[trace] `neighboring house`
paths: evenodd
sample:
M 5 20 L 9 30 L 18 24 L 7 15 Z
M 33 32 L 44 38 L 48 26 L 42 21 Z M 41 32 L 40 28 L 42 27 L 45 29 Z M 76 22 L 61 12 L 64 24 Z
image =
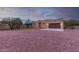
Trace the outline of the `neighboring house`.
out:
M 7 24 L 3 24 L 0 20 L 0 30 L 5 30 L 10 29 L 9 25 Z
M 41 28 L 39 29 L 44 28 L 42 29 L 49 28 L 58 28 L 63 29 L 64 27 L 64 21 L 61 19 L 46 19 L 48 20 L 43 20 L 33 21 L 32 24 L 33 28 Z

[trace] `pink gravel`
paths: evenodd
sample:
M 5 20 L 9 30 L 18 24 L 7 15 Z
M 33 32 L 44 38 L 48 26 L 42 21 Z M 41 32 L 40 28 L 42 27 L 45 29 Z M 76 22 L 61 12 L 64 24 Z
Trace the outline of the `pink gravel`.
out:
M 25 30 L 8 30 L 0 31 L 0 51 L 3 52 L 75 52 L 79 51 L 79 30 L 78 29 L 70 30 L 66 30 L 63 32 L 58 31 L 60 32 L 57 31 L 48 31 L 40 30 L 36 29 L 38 30 L 34 29 L 27 29 Z

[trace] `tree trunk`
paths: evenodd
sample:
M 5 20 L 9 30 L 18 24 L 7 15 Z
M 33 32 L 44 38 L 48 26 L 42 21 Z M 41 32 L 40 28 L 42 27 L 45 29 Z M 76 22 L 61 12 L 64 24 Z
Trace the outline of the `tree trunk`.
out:
M 13 25 L 9 24 L 10 29 L 13 30 Z

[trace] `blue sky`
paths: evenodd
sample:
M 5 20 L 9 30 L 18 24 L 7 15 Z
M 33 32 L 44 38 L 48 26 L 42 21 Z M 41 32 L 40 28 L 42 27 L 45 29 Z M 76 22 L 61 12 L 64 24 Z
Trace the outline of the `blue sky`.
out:
M 0 7 L 0 18 L 9 17 L 19 17 L 23 20 L 27 20 L 28 18 L 32 20 L 38 20 L 43 19 L 47 19 L 60 18 L 73 19 L 79 19 L 79 8 L 77 7 Z

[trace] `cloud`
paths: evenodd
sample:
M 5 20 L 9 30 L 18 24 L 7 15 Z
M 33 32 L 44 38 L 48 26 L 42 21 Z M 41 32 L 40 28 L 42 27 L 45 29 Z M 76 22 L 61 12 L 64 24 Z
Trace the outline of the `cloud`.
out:
M 25 17 L 32 19 L 39 19 L 50 18 L 54 18 L 63 17 L 68 18 L 66 17 L 75 18 L 79 18 L 78 14 L 79 16 L 79 8 L 73 8 L 75 7 L 71 8 L 60 8 L 60 7 L 58 8 L 52 7 L 51 8 L 47 7 L 49 8 L 45 7 L 47 8 L 41 7 L 35 7 L 37 8 L 33 7 L 0 7 L 0 17 L 16 17 L 27 18 Z

